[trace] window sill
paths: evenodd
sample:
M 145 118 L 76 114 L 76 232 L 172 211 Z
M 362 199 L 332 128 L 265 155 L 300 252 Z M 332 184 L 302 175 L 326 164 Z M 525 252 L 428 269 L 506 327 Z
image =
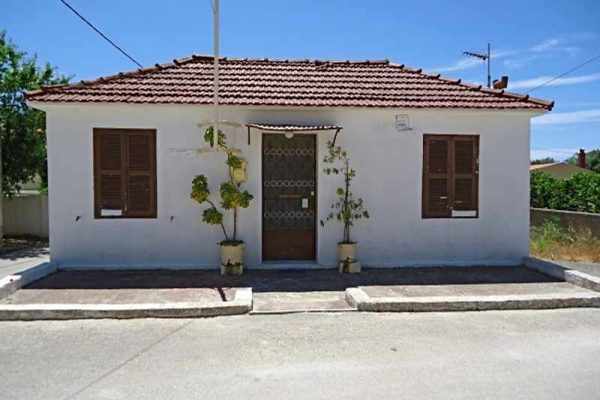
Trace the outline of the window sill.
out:
M 94 216 L 95 221 L 96 220 L 116 220 L 135 219 L 157 219 L 157 218 L 156 214 L 152 216 Z
M 422 219 L 478 219 L 479 215 L 478 211 L 468 211 L 467 213 L 456 215 L 438 215 L 434 216 L 430 215 L 422 215 Z

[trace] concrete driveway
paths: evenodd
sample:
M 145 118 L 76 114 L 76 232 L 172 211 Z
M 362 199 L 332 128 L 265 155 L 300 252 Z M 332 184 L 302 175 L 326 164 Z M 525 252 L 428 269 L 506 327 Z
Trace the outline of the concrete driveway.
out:
M 582 262 L 558 261 L 553 261 L 566 267 L 597 277 L 600 277 L 600 263 Z
M 587 309 L 572 310 L 407 314 L 366 313 L 269 315 L 187 320 L 74 321 L 70 322 L 0 322 L 1 399 L 268 399 L 474 399 L 595 399 L 600 391 L 600 311 Z
M 5 254 L 0 254 L 0 280 L 8 275 L 12 275 L 32 267 L 49 261 L 49 247 L 35 247 L 22 250 L 15 251 Z

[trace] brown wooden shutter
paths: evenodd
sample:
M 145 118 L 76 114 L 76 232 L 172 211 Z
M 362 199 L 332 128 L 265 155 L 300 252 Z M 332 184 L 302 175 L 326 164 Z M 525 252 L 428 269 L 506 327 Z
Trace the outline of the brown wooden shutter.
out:
M 424 135 L 423 150 L 423 191 L 422 212 L 423 218 L 472 217 L 478 217 L 478 167 L 479 137 L 470 135 Z M 468 213 L 464 211 L 475 211 Z
M 474 136 L 455 136 L 453 142 L 453 147 L 452 151 L 454 160 L 452 197 L 454 210 L 477 210 L 478 206 L 478 137 Z
M 156 208 L 155 187 L 156 183 L 155 164 L 155 138 L 154 131 L 137 131 L 133 133 L 126 134 L 126 150 L 125 154 L 127 168 L 126 215 L 133 217 L 154 217 Z
M 115 133 L 109 130 L 101 129 L 94 129 L 94 160 L 95 182 L 95 216 L 100 218 L 103 214 L 103 210 L 110 210 L 118 215 L 118 211 L 124 212 L 124 200 L 123 196 L 125 185 L 123 172 L 124 168 L 122 161 L 122 151 L 123 143 L 121 135 Z
M 126 129 L 114 129 L 94 128 L 94 169 L 95 213 L 96 218 L 107 217 L 140 217 L 151 218 L 156 216 L 156 136 L 154 130 Z
M 446 217 L 450 216 L 449 200 L 450 192 L 450 161 L 449 154 L 451 139 L 450 137 L 437 135 L 425 135 L 424 140 L 423 185 L 423 194 L 422 211 L 423 217 Z

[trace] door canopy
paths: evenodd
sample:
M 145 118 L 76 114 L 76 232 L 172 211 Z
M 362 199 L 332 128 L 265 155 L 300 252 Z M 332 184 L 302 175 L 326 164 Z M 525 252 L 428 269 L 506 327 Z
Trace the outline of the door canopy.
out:
M 338 134 L 342 129 L 342 126 L 332 125 L 304 125 L 284 124 L 280 125 L 256 123 L 248 123 L 246 125 L 248 129 L 248 145 L 250 145 L 250 129 L 253 128 L 258 129 L 264 132 L 288 134 L 287 133 L 293 134 L 296 133 L 306 133 L 318 131 L 335 131 L 334 137 L 332 142 L 334 145 Z

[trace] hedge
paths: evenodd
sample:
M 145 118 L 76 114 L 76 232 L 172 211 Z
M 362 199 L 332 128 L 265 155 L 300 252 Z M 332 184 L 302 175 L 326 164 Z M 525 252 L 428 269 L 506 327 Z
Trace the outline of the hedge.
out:
M 600 174 L 596 173 L 578 173 L 567 179 L 557 179 L 544 172 L 532 172 L 530 179 L 530 186 L 531 194 L 530 203 L 531 207 L 595 213 L 600 213 Z

